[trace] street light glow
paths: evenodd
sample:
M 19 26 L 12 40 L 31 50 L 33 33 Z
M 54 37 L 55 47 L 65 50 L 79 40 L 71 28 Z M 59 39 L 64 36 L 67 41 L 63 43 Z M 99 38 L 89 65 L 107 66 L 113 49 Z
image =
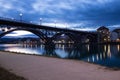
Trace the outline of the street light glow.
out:
M 18 15 L 22 16 L 24 14 L 21 13 Z
M 23 14 L 22 13 L 18 14 L 20 15 L 20 20 L 22 23 L 22 18 Z
M 42 18 L 38 19 L 40 20 L 40 26 L 42 23 Z

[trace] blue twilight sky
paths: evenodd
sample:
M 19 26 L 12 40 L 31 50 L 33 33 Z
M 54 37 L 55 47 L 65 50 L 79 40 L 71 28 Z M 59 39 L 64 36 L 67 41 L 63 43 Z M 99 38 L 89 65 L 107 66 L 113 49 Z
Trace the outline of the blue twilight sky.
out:
M 112 29 L 115 28 L 119 28 L 120 26 L 120 0 L 0 0 L 0 16 L 5 17 L 13 18 L 19 20 L 20 20 L 20 15 L 18 14 L 22 13 L 23 14 L 22 19 L 29 22 L 31 21 L 38 24 L 40 23 L 40 18 L 42 18 L 42 24 L 45 25 L 55 26 L 55 22 L 57 27 L 65 27 L 77 29 L 86 30 L 94 30 L 103 25 L 108 27 Z

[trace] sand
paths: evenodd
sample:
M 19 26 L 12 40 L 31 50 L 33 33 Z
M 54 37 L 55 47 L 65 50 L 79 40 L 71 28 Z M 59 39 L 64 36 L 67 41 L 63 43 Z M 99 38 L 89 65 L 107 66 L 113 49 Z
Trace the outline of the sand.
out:
M 116 70 L 111 70 L 107 69 L 104 67 L 97 65 L 81 61 L 73 60 L 61 59 L 49 57 L 37 56 L 32 55 L 14 54 L 7 52 L 0 52 L 0 65 L 6 69 L 12 72 L 29 80 L 120 80 L 120 70 L 114 71 Z

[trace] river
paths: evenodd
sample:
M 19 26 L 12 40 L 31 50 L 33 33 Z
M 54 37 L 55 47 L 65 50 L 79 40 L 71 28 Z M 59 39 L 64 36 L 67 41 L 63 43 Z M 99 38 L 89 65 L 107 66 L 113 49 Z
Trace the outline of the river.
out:
M 44 45 L 39 45 L 35 44 L 37 45 L 29 44 L 31 45 L 25 44 L 0 44 L 0 50 L 5 51 L 16 52 L 18 53 L 33 54 L 47 56 L 57 57 L 60 58 L 65 59 L 69 59 L 82 60 L 88 62 L 97 64 L 108 67 L 115 67 L 120 68 L 120 45 L 81 45 L 77 46 L 70 44 L 57 44 L 56 43 L 55 48 L 51 47 L 47 47 Z

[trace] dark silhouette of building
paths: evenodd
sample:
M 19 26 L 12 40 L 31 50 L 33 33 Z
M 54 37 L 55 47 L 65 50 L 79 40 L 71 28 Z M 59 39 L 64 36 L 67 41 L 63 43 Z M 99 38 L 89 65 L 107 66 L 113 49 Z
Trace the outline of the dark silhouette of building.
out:
M 101 27 L 97 29 L 98 37 L 98 42 L 101 43 L 110 41 L 110 33 L 109 29 L 104 26 L 101 26 Z
M 120 42 L 120 29 L 114 29 L 111 33 L 110 38 L 112 42 Z

